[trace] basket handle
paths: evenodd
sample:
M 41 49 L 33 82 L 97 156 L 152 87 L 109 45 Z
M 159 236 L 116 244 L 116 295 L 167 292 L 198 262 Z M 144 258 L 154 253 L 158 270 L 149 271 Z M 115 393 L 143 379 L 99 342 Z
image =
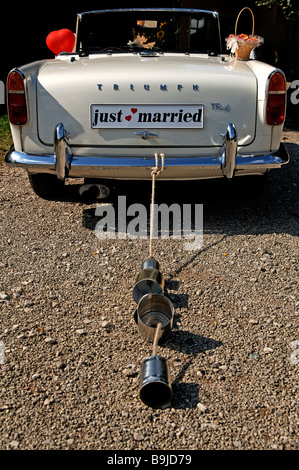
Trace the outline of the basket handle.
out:
M 255 27 L 254 16 L 252 10 L 248 7 L 244 7 L 240 12 L 237 18 L 235 26 L 235 36 L 237 36 L 237 26 L 239 18 L 242 12 L 247 9 L 251 12 L 253 22 L 252 33 L 252 37 L 254 34 L 254 25 Z

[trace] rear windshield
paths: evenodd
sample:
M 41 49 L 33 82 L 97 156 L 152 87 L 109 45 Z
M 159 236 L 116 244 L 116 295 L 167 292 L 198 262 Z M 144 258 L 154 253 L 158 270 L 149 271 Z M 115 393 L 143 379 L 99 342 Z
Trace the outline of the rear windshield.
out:
M 220 40 L 218 15 L 212 12 L 192 11 L 134 11 L 120 10 L 122 11 L 107 11 L 83 13 L 79 17 L 77 36 L 77 52 L 88 53 L 112 51 L 154 51 L 177 52 L 220 53 Z

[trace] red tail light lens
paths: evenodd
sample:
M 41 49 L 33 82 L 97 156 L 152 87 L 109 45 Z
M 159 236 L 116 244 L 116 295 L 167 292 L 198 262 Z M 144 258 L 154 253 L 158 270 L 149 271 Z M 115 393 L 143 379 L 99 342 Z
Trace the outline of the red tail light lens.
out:
M 15 125 L 22 125 L 26 124 L 28 119 L 26 97 L 24 79 L 22 74 L 18 71 L 12 71 L 8 77 L 7 85 L 8 103 L 8 116 L 11 123 Z
M 286 107 L 286 82 L 284 74 L 280 71 L 276 71 L 271 75 L 269 83 L 268 91 L 268 95 L 266 115 L 266 120 L 267 124 L 272 125 L 279 125 L 284 122 Z
M 269 85 L 269 91 L 277 92 L 278 91 L 285 91 L 286 89 L 286 83 L 284 75 L 280 71 L 276 71 L 278 72 L 273 73 L 270 80 Z

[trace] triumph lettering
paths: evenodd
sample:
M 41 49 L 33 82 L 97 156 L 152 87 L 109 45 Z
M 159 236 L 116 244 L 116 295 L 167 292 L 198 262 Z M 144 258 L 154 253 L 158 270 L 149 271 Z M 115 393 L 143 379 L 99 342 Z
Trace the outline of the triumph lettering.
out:
M 116 83 L 112 85 L 113 90 L 116 91 L 120 91 L 120 89 L 124 87 Z M 163 92 L 168 91 L 168 86 L 165 84 L 160 84 L 160 91 Z M 192 90 L 196 92 L 200 92 L 199 85 L 197 84 L 193 84 L 192 86 Z M 145 91 L 151 91 L 151 86 L 148 84 L 144 84 L 143 87 Z M 134 92 L 135 90 L 135 85 L 131 83 L 129 84 L 128 85 L 129 89 Z M 103 91 L 104 84 L 97 84 L 97 87 L 99 91 Z M 177 85 L 177 89 L 180 93 L 184 88 L 184 86 L 180 84 Z

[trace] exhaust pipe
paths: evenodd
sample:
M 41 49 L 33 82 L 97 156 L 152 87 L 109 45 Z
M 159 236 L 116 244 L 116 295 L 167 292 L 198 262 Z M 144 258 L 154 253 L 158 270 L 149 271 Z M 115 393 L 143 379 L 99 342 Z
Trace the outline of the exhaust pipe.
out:
M 80 187 L 79 190 L 79 194 L 81 198 L 82 202 L 86 203 L 87 204 L 91 204 L 97 201 L 98 200 L 103 199 L 109 196 L 110 191 L 108 187 L 104 185 L 95 183 L 91 184 L 86 184 Z

